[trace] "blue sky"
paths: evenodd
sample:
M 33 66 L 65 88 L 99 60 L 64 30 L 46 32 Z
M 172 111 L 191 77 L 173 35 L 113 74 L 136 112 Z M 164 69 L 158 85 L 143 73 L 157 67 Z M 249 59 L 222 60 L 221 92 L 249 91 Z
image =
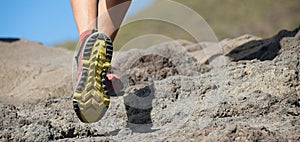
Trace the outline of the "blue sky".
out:
M 46 45 L 50 46 L 56 43 L 62 42 L 68 40 L 73 40 L 78 38 L 76 26 L 74 21 L 70 4 L 68 0 L 6 0 L 1 2 L 0 7 L 0 38 L 7 37 L 12 37 L 23 38 L 35 41 L 41 42 Z M 133 14 L 142 9 L 154 1 L 155 0 L 133 0 L 130 8 L 127 14 L 128 17 Z

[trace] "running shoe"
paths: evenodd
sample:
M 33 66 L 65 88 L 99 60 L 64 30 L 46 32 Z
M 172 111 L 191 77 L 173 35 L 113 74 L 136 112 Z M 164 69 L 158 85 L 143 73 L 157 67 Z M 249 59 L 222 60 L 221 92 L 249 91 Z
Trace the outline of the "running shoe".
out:
M 110 96 L 109 94 L 113 95 L 114 90 L 107 87 L 107 82 L 110 82 L 107 76 L 110 65 L 112 59 L 113 51 L 113 47 L 111 39 L 106 35 L 97 31 L 98 30 L 93 30 L 92 33 L 84 37 L 75 58 L 77 65 L 77 78 L 74 91 L 73 98 L 73 104 L 76 114 L 81 121 L 85 123 L 91 123 L 99 121 L 103 117 L 107 110 L 109 106 L 110 102 Z

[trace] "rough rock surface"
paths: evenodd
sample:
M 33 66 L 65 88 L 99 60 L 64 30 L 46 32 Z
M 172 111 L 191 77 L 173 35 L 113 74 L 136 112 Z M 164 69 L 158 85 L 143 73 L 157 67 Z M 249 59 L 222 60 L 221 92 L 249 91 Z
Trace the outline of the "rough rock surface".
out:
M 3 102 L 12 102 L 16 103 L 27 102 L 32 102 L 46 97 L 57 96 L 64 96 L 71 93 L 71 87 L 70 83 L 71 77 L 69 74 L 72 69 L 72 67 L 70 63 L 72 58 L 73 53 L 66 51 L 62 49 L 52 49 L 44 47 L 40 43 L 32 42 L 21 39 L 13 42 L 4 41 L 0 42 L 0 60 L 1 64 L 0 69 L 1 82 L 0 88 L 1 92 L 0 99 Z
M 127 85 L 123 96 L 113 98 L 109 110 L 103 119 L 97 123 L 89 124 L 80 123 L 73 111 L 70 95 L 71 83 L 71 63 L 72 53 L 61 49 L 50 49 L 38 44 L 22 40 L 11 43 L 0 42 L 1 57 L 1 84 L 0 137 L 1 141 L 47 141 L 51 140 L 64 141 L 300 141 L 300 92 L 299 88 L 300 82 L 299 78 L 300 62 L 300 35 L 299 28 L 293 31 L 283 31 L 271 38 L 267 39 L 245 36 L 239 38 L 206 45 L 220 45 L 221 55 L 218 53 L 204 56 L 195 53 L 210 47 L 202 47 L 203 43 L 194 44 L 184 41 L 173 42 L 151 47 L 145 50 L 133 50 L 118 52 L 113 63 L 114 67 L 113 71 L 121 76 L 123 80 Z M 223 63 L 215 66 L 219 62 Z

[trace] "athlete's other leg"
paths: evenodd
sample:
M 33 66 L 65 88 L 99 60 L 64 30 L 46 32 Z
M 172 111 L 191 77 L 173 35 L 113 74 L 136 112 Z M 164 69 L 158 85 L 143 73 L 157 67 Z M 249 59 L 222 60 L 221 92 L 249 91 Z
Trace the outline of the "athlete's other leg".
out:
M 99 9 L 98 26 L 98 30 L 103 33 L 107 35 L 114 41 L 115 38 L 122 22 L 131 3 L 131 0 L 100 0 Z M 109 74 L 107 75 L 108 79 L 112 81 L 114 85 L 114 89 L 118 90 L 123 87 L 122 86 L 118 78 L 118 77 L 113 74 Z
M 98 27 L 99 31 L 109 36 L 113 41 L 115 37 L 127 11 L 131 3 L 131 0 L 100 0 L 99 8 Z

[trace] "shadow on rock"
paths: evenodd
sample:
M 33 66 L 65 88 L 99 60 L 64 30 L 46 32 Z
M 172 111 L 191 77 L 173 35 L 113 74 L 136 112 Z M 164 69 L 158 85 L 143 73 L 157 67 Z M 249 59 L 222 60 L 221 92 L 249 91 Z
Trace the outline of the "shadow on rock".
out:
M 154 98 L 155 89 L 153 84 L 147 86 L 136 89 L 128 95 L 124 97 L 124 102 L 126 110 L 126 112 L 128 120 L 127 127 L 131 129 L 133 132 L 144 133 L 148 133 L 156 131 L 150 128 L 153 126 L 151 116 L 152 106 L 152 102 Z
M 285 37 L 293 37 L 297 34 L 300 29 L 300 25 L 299 27 L 292 31 L 282 30 L 276 35 L 270 38 L 259 40 L 253 40 L 241 45 L 233 50 L 226 55 L 231 58 L 232 61 L 249 60 L 257 59 L 261 61 L 269 60 L 273 60 L 278 54 L 281 48 L 280 41 Z
M 111 131 L 104 134 L 103 136 L 114 136 L 118 135 L 121 129 L 117 129 L 112 131 Z
M 0 41 L 5 42 L 11 43 L 16 42 L 22 40 L 19 38 L 0 38 Z

